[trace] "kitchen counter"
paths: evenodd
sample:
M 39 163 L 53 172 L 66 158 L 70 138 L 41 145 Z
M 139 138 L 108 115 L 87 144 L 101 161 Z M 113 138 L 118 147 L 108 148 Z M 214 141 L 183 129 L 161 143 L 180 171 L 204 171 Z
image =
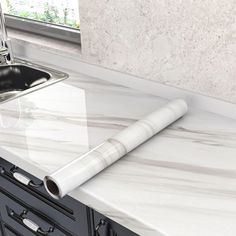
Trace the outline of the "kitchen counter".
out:
M 144 144 L 139 147 L 80 187 L 73 191 L 70 195 L 135 232 L 143 236 L 236 236 L 236 120 L 228 117 L 202 110 L 192 107 L 187 115 Z M 138 119 L 157 109 L 167 102 L 166 98 L 149 94 L 80 73 L 75 70 L 58 68 L 54 65 L 55 69 L 62 70 L 70 75 L 69 79 L 18 99 L 1 105 L 0 130 L 1 147 L 0 154 L 3 158 L 15 164 L 36 176 L 41 178 L 76 158 L 118 132 Z M 142 81 L 144 86 L 149 81 Z

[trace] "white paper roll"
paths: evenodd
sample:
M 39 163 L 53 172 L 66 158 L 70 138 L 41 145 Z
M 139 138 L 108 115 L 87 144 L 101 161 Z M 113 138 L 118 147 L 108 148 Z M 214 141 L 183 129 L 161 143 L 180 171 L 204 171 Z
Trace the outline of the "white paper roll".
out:
M 68 164 L 62 168 L 44 178 L 44 184 L 49 194 L 54 198 L 58 199 L 64 196 L 97 174 L 129 152 L 156 134 L 181 117 L 187 112 L 187 105 L 185 101 L 181 99 L 176 99 L 144 118 L 134 123 L 103 143 Z

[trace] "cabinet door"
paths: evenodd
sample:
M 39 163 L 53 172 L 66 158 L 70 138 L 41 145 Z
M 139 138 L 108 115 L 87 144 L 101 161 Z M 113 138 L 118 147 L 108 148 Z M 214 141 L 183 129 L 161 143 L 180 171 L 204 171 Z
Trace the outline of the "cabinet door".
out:
M 99 213 L 95 211 L 92 212 L 93 218 L 94 232 L 94 236 L 138 236 L 138 235 L 128 229 L 113 221 Z

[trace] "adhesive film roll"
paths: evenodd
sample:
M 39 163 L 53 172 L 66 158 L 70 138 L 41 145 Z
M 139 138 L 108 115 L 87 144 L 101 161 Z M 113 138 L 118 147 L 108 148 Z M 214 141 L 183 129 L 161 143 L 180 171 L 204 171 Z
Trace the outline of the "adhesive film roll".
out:
M 97 174 L 135 148 L 152 137 L 153 136 L 184 115 L 187 111 L 187 103 L 181 99 L 176 99 L 142 119 L 129 126 L 108 140 L 64 166 L 53 173 L 51 175 L 45 176 L 44 181 L 45 186 L 48 192 L 52 197 L 57 199 L 61 198 Z

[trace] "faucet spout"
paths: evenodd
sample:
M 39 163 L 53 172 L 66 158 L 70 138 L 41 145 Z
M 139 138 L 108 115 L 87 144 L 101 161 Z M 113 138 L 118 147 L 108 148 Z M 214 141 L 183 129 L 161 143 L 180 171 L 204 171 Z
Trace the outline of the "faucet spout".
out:
M 10 40 L 8 37 L 6 28 L 5 23 L 5 19 L 1 4 L 1 1 L 0 4 L 0 27 L 1 33 L 0 50 L 0 65 L 3 64 L 12 64 L 14 59 L 13 56 L 11 44 Z

